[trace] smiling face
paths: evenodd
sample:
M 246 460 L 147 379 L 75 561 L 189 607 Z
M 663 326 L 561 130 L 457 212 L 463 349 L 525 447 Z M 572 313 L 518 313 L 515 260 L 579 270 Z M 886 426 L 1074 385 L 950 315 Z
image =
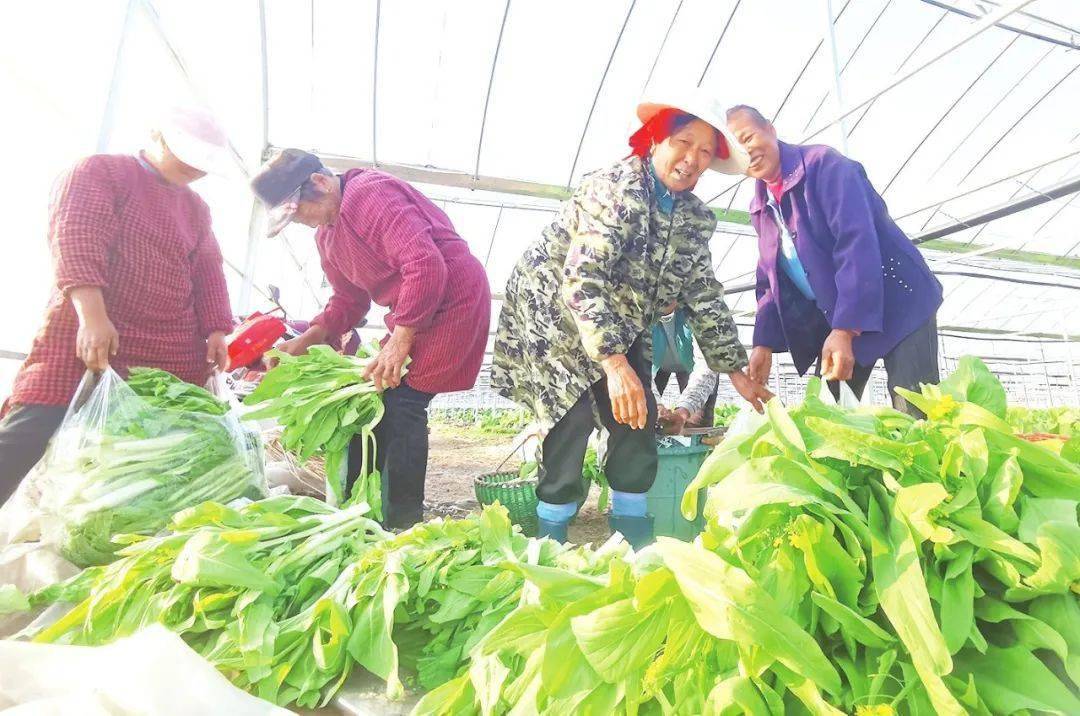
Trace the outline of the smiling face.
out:
M 653 166 L 658 178 L 672 192 L 686 191 L 694 187 L 701 175 L 709 166 L 715 156 L 718 141 L 717 132 L 712 126 L 701 120 L 695 119 L 655 146 L 652 153 Z
M 774 126 L 770 122 L 761 123 L 749 113 L 744 111 L 737 111 L 729 116 L 728 127 L 731 132 L 748 153 L 750 157 L 750 163 L 745 173 L 751 178 L 774 182 L 780 175 L 780 158 L 777 134 Z

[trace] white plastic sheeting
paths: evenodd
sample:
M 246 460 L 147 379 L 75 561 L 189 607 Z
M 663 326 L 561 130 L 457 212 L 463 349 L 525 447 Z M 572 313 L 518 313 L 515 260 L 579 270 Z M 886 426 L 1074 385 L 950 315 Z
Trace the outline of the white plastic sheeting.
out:
M 573 186 L 584 173 L 624 156 L 637 101 L 676 84 L 700 84 L 728 103 L 750 103 L 775 120 L 783 139 L 840 145 L 843 126 L 850 155 L 861 161 L 907 232 L 913 237 L 1080 176 L 1080 127 L 1074 100 L 1080 85 L 1080 5 L 1070 0 L 1036 0 L 988 29 L 836 125 L 833 64 L 826 38 L 826 0 L 620 0 L 609 2 L 505 0 L 292 0 L 220 2 L 209 0 L 44 0 L 20 6 L 0 30 L 0 94 L 9 108 L 3 141 L 7 170 L 0 179 L 9 239 L 0 298 L 11 310 L 2 349 L 25 352 L 39 321 L 49 282 L 45 213 L 51 180 L 77 157 L 97 151 L 130 152 L 141 146 L 158 107 L 177 100 L 204 102 L 220 117 L 245 168 L 258 166 L 266 146 L 293 146 L 364 162 L 429 167 L 469 176 L 533 182 L 543 194 Z M 942 326 L 1052 336 L 1080 334 L 1076 295 L 1080 272 L 1062 263 L 1003 262 L 985 254 L 992 249 L 1017 249 L 1075 258 L 1080 256 L 1080 203 L 1073 194 L 948 237 L 974 255 L 928 252 L 947 289 Z M 831 0 L 842 99 L 855 104 L 941 53 L 971 32 L 982 15 L 1017 2 L 890 0 Z M 287 308 L 302 318 L 313 314 L 327 293 L 308 229 L 293 226 L 279 240 L 249 239 L 262 222 L 243 183 L 208 178 L 195 185 L 210 203 L 238 313 L 263 306 L 268 284 L 280 286 Z M 556 200 L 424 184 L 486 264 L 497 294 L 519 254 L 551 218 Z M 722 224 L 713 244 L 718 276 L 733 287 L 750 279 L 757 246 L 745 226 Z M 719 209 L 746 210 L 752 182 L 707 173 L 696 192 Z M 730 297 L 744 324 L 752 325 L 752 294 Z M 5 384 L 15 363 L 0 360 L 0 380 Z

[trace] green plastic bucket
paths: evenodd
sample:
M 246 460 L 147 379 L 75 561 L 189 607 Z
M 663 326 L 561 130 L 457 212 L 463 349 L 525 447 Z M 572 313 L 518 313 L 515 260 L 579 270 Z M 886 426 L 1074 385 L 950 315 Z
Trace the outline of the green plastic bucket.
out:
M 693 521 L 686 520 L 681 514 L 680 506 L 685 490 L 696 476 L 703 462 L 712 449 L 710 445 L 702 445 L 700 436 L 690 437 L 690 445 L 685 445 L 680 439 L 657 437 L 658 467 L 655 482 L 646 495 L 648 512 L 654 516 L 654 533 L 658 536 L 667 536 L 686 541 L 692 541 L 704 529 L 704 518 L 700 515 Z

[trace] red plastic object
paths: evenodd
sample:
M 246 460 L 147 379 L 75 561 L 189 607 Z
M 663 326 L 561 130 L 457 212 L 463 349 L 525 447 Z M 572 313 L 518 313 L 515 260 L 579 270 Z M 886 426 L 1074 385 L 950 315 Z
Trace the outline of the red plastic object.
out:
M 275 316 L 255 312 L 228 337 L 228 372 L 255 363 L 287 332 L 284 320 Z

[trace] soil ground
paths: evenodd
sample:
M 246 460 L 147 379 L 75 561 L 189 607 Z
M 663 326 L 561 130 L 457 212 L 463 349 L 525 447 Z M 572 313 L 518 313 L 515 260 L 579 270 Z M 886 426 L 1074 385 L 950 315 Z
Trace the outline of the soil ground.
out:
M 425 489 L 426 497 L 425 505 L 427 518 L 441 515 L 459 517 L 479 509 L 475 496 L 473 484 L 477 476 L 500 469 L 504 471 L 517 470 L 521 463 L 520 450 L 515 450 L 515 435 L 493 434 L 474 429 L 433 423 L 431 427 L 428 469 Z M 570 541 L 577 543 L 603 543 L 610 534 L 605 516 L 596 509 L 597 490 L 593 490 L 568 532 Z

